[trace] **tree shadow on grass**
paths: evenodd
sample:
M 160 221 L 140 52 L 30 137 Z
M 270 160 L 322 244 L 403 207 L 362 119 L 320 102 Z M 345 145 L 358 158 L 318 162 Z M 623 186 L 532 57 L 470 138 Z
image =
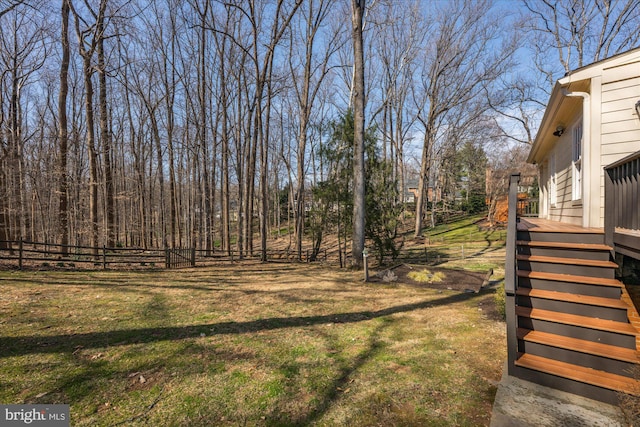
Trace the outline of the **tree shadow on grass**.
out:
M 411 304 L 398 305 L 374 311 L 362 311 L 311 316 L 278 317 L 242 322 L 227 322 L 182 326 L 173 326 L 93 332 L 76 334 L 64 334 L 44 336 L 0 336 L 0 358 L 42 353 L 54 353 L 73 352 L 79 345 L 86 349 L 164 341 L 189 339 L 199 337 L 204 333 L 208 336 L 217 335 L 252 333 L 261 331 L 310 326 L 331 323 L 356 323 L 395 314 L 460 302 L 478 297 L 481 293 L 463 293 L 450 295 L 434 300 L 427 300 Z
M 279 426 L 277 425 L 305 426 L 310 425 L 319 420 L 344 393 L 348 392 L 348 385 L 359 369 L 380 352 L 384 348 L 383 344 L 379 338 L 382 331 L 392 324 L 392 319 L 384 319 L 388 321 L 381 322 L 370 334 L 366 347 L 354 358 L 341 366 L 334 380 L 325 388 L 324 393 L 318 400 L 314 407 L 306 414 L 297 419 L 289 419 L 287 414 L 272 414 L 266 420 L 266 425 Z

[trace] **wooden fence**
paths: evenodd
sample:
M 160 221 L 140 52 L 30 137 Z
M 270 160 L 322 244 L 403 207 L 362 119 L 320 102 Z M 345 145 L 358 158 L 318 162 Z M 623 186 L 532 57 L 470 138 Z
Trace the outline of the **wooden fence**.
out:
M 24 241 L 0 241 L 0 260 L 15 263 L 21 269 L 26 265 L 42 267 L 74 268 L 78 267 L 87 268 L 103 268 L 114 267 L 123 268 L 135 266 L 146 267 L 154 267 L 163 266 L 166 261 L 166 255 L 164 250 L 135 248 L 116 248 L 66 245 Z
M 248 261 L 260 261 L 262 253 L 258 250 L 241 252 L 236 250 L 226 251 L 209 251 L 191 248 L 154 249 L 132 248 L 116 248 L 64 245 L 47 243 L 23 241 L 0 241 L 0 269 L 3 265 L 14 265 L 21 269 L 27 266 L 39 268 L 62 268 L 71 269 L 78 268 L 93 269 L 170 268 L 181 268 L 225 262 Z M 302 250 L 300 261 L 295 252 L 290 250 L 270 250 L 266 252 L 267 262 L 298 262 L 327 261 L 327 251 L 323 250 L 312 260 L 312 250 Z
M 166 248 L 165 251 L 165 266 L 167 269 L 185 267 L 195 267 L 196 263 L 196 252 L 195 248 Z

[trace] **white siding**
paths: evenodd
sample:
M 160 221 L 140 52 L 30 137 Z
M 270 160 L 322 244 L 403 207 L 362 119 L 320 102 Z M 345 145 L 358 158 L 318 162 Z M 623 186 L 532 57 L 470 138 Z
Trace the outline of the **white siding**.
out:
M 603 69 L 602 100 L 601 128 L 600 177 L 600 219 L 603 224 L 604 212 L 604 167 L 630 154 L 640 150 L 640 121 L 635 110 L 635 104 L 640 98 L 640 63 L 636 62 L 611 69 Z
M 603 70 L 602 98 L 602 136 L 601 163 L 603 167 L 615 161 L 640 149 L 640 121 L 635 111 L 635 104 L 640 98 L 640 64 L 638 62 L 610 69 Z
M 602 228 L 604 221 L 604 167 L 622 158 L 640 150 L 640 120 L 634 106 L 640 99 L 640 48 L 577 71 L 558 81 L 543 120 L 544 136 L 538 136 L 530 157 L 541 165 L 541 186 L 549 201 L 550 179 L 550 153 L 555 153 L 557 196 L 554 206 L 548 206 L 548 219 Z M 582 200 L 572 200 L 572 139 L 569 131 L 578 119 L 583 116 Z M 559 138 L 552 138 L 551 134 L 559 122 L 565 125 L 568 131 Z M 562 93 L 567 89 L 569 96 Z M 588 96 L 580 92 L 589 92 Z
M 567 131 L 560 139 L 555 148 L 556 158 L 556 171 L 557 195 L 556 204 L 550 207 L 550 219 L 557 221 L 581 225 L 582 221 L 582 204 L 572 200 L 572 132 Z

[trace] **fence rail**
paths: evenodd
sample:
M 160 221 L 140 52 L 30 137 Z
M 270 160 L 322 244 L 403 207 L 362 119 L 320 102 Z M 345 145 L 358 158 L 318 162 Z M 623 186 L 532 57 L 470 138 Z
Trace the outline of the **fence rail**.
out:
M 245 250 L 215 251 L 190 248 L 154 249 L 134 248 L 117 248 L 65 245 L 37 242 L 0 240 L 0 260 L 10 265 L 16 265 L 21 270 L 27 265 L 34 267 L 40 267 L 75 268 L 79 267 L 91 269 L 100 268 L 175 268 L 192 267 L 196 265 L 205 265 L 220 262 L 233 262 L 243 260 L 261 260 L 261 251 L 257 250 L 251 251 Z M 268 262 L 298 262 L 327 261 L 329 255 L 326 250 L 322 250 L 314 257 L 312 250 L 304 249 L 299 260 L 294 250 L 268 250 L 265 255 Z

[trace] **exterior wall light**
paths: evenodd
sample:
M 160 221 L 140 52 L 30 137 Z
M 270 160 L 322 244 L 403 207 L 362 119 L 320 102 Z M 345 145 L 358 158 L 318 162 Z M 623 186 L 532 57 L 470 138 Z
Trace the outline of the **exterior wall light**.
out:
M 553 132 L 553 135 L 557 137 L 559 137 L 563 134 L 565 129 L 562 125 L 558 125 L 555 132 Z

